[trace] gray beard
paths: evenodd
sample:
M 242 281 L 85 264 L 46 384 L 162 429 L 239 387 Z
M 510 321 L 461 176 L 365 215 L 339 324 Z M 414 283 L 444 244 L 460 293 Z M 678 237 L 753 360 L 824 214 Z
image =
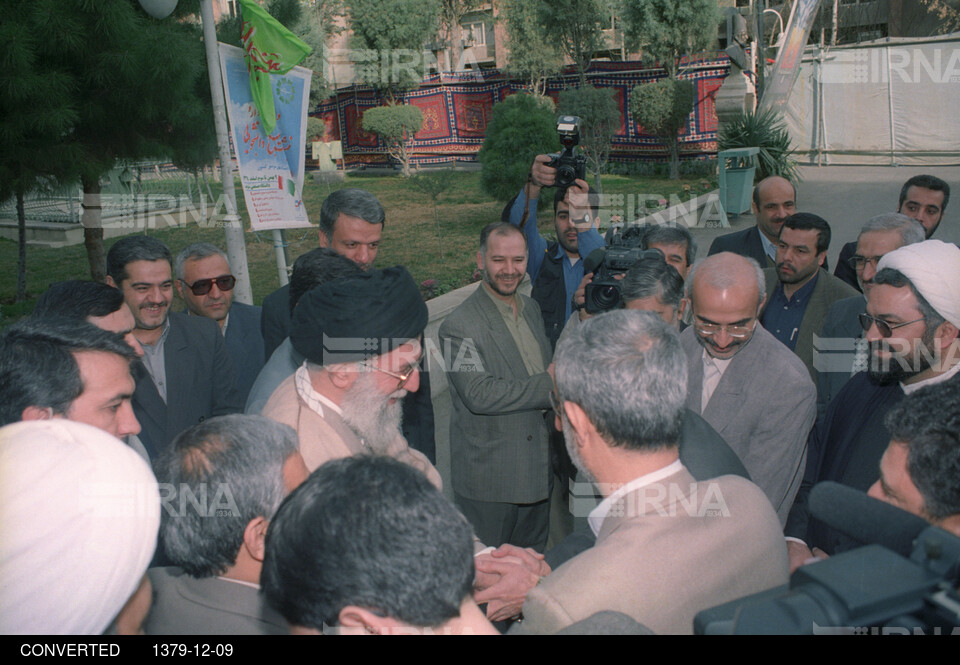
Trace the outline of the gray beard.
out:
M 387 396 L 377 391 L 376 383 L 372 373 L 363 373 L 345 394 L 341 402 L 342 418 L 375 454 L 385 454 L 401 434 L 402 410 L 401 398 L 408 392 L 401 389 Z M 392 404 L 387 403 L 394 397 L 399 398 Z

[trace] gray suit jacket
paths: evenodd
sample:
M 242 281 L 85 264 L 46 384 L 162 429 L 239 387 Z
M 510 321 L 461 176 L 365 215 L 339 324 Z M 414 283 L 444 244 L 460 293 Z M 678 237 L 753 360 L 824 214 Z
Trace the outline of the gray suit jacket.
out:
M 547 372 L 532 376 L 527 373 L 519 351 L 495 305 L 480 285 L 444 322 L 439 330 L 453 407 L 450 428 L 452 482 L 455 492 L 469 499 L 522 504 L 548 499 L 550 473 L 547 430 L 542 411 L 550 408 L 549 394 L 554 386 Z M 523 316 L 540 345 L 545 368 L 550 363 L 551 353 L 538 305 L 530 298 L 517 294 L 524 302 Z
M 828 311 L 834 302 L 856 295 L 856 291 L 847 284 L 827 272 L 821 268 L 813 291 L 807 304 L 797 335 L 797 341 L 794 352 L 803 362 L 813 380 L 817 381 L 817 371 L 814 366 L 814 335 L 819 335 Z M 768 296 L 765 306 L 769 304 L 770 299 L 769 295 L 777 288 L 779 280 L 775 269 L 768 268 L 763 272 L 767 285 Z
M 241 412 L 243 404 L 236 387 L 235 371 L 217 323 L 208 318 L 172 312 L 169 316 L 170 330 L 164 345 L 164 362 L 167 384 L 167 402 L 162 400 L 152 380 L 142 363 L 135 363 L 132 369 L 136 383 L 132 404 L 141 427 L 140 440 L 153 458 L 165 448 L 175 436 L 185 429 L 210 417 Z
M 701 610 L 788 582 L 786 545 L 778 521 L 762 492 L 749 481 L 729 475 L 698 484 L 684 467 L 677 473 L 627 494 L 603 520 L 595 546 L 555 570 L 528 593 L 523 608 L 525 633 L 550 634 L 603 610 L 622 612 L 657 633 L 693 634 L 693 617 Z
M 681 343 L 688 358 L 688 392 L 686 406 L 706 419 L 740 457 L 751 478 L 768 496 L 783 525 L 802 480 L 805 463 L 807 438 L 816 416 L 816 389 L 802 362 L 758 323 L 752 338 L 733 358 L 719 382 L 705 410 L 701 409 L 703 377 L 703 348 L 697 341 L 693 327 L 686 329 L 681 335 Z
M 821 352 L 817 369 L 817 388 L 818 392 L 817 413 L 817 421 L 821 422 L 825 416 L 826 408 L 851 377 L 855 352 L 855 341 L 863 336 L 864 332 L 858 318 L 859 314 L 866 312 L 866 299 L 862 294 L 835 301 L 826 314 L 820 336 L 826 341 L 821 344 L 832 347 Z
M 231 307 L 225 338 L 225 343 L 234 365 L 237 375 L 237 386 L 241 400 L 245 402 L 252 386 L 265 363 L 263 338 L 261 332 L 261 308 L 234 301 Z
M 268 605 L 258 590 L 240 583 L 223 580 L 215 577 L 199 579 L 192 577 L 175 567 L 149 569 L 148 573 L 153 589 L 153 601 L 150 612 L 143 626 L 147 635 L 182 635 L 187 634 L 222 635 L 268 635 L 289 634 L 289 629 L 283 617 Z

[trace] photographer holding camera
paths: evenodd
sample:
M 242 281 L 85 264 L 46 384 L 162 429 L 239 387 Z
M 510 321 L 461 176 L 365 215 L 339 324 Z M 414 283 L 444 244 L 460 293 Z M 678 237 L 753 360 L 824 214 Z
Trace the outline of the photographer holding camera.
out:
M 559 154 L 542 154 L 535 157 L 523 189 L 505 209 L 502 219 L 518 227 L 526 234 L 528 249 L 527 271 L 533 284 L 531 296 L 540 306 L 547 336 L 553 348 L 573 308 L 573 296 L 584 276 L 583 260 L 593 250 L 604 246 L 603 237 L 597 232 L 599 197 L 584 180 L 586 160 L 572 151 L 579 141 L 579 118 L 561 115 L 557 128 L 565 151 Z M 554 198 L 554 218 L 557 241 L 549 242 L 537 230 L 537 204 L 541 189 L 556 187 Z

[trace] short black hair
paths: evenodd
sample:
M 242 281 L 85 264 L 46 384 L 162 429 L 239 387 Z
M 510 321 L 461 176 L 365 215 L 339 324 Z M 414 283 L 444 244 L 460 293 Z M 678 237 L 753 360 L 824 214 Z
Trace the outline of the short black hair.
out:
M 798 212 L 789 216 L 785 219 L 781 228 L 781 234 L 783 228 L 788 228 L 796 230 L 813 230 L 817 231 L 816 250 L 817 254 L 827 251 L 829 247 L 831 239 L 831 228 L 827 221 L 815 214 L 803 212 Z
M 261 581 L 266 598 L 292 625 L 318 629 L 337 624 L 341 609 L 353 604 L 418 627 L 433 627 L 459 616 L 461 604 L 472 593 L 474 570 L 472 530 L 466 520 L 419 471 L 390 457 L 365 455 L 331 461 L 321 466 L 281 504 L 268 529 Z
M 665 305 L 675 308 L 679 307 L 684 294 L 684 281 L 675 267 L 667 263 L 664 257 L 660 255 L 656 257 L 645 258 L 636 264 L 627 271 L 621 283 L 622 296 L 624 301 L 632 301 L 654 296 Z
M 591 186 L 588 185 L 588 204 L 595 218 L 598 216 L 600 205 L 600 193 Z M 553 206 L 555 215 L 558 207 L 558 203 L 563 201 L 566 194 L 567 190 L 559 187 L 557 187 L 554 194 L 554 201 Z
M 154 463 L 157 481 L 174 490 L 172 496 L 164 498 L 164 508 L 161 512 L 161 539 L 169 560 L 193 577 L 204 578 L 222 574 L 235 563 L 242 544 L 247 523 L 258 517 L 271 518 L 284 497 L 283 465 L 298 448 L 297 435 L 291 427 L 260 416 L 235 414 L 208 419 L 181 432 Z M 206 502 L 197 503 L 200 496 L 206 496 Z
M 357 188 L 346 188 L 335 191 L 328 195 L 321 206 L 319 226 L 321 231 L 328 239 L 332 239 L 335 223 L 341 213 L 350 216 L 359 218 L 372 224 L 385 226 L 385 211 L 376 196 L 370 192 Z
M 361 274 L 363 271 L 357 264 L 329 248 L 315 248 L 297 258 L 294 263 L 289 286 L 289 306 L 291 315 L 301 296 L 308 291 L 321 285 L 329 280 Z
M 28 317 L 8 327 L 0 337 L 0 426 L 21 420 L 23 412 L 27 407 L 50 408 L 54 414 L 66 416 L 72 404 L 82 393 L 84 388 L 74 353 L 85 351 L 97 351 L 117 354 L 129 362 L 137 358 L 136 353 L 119 334 L 103 330 L 83 320 L 47 317 Z
M 946 210 L 950 195 L 950 187 L 944 180 L 932 175 L 923 174 L 912 177 L 906 181 L 902 187 L 899 197 L 898 210 L 901 209 L 906 199 L 909 189 L 914 186 L 931 190 L 943 192 L 944 197 L 941 209 L 941 213 Z
M 697 244 L 689 230 L 681 224 L 673 223 L 665 224 L 651 224 L 642 230 L 641 249 L 649 249 L 651 243 L 666 244 L 678 244 L 685 246 L 685 256 L 687 265 L 692 266 L 695 261 L 697 252 Z
M 117 241 L 110 249 L 107 254 L 107 273 L 118 287 L 129 277 L 125 267 L 130 263 L 136 261 L 149 261 L 166 260 L 173 271 L 173 259 L 168 246 L 158 239 L 142 235 L 125 236 Z
M 907 468 L 911 479 L 924 499 L 926 513 L 931 519 L 938 520 L 960 513 L 960 382 L 951 380 L 920 389 L 908 395 L 888 412 L 884 420 L 892 440 L 906 445 L 908 449 Z
M 117 289 L 100 282 L 76 280 L 54 282 L 40 297 L 32 313 L 33 317 L 59 317 L 85 321 L 88 317 L 103 317 L 118 311 L 124 304 L 123 294 Z

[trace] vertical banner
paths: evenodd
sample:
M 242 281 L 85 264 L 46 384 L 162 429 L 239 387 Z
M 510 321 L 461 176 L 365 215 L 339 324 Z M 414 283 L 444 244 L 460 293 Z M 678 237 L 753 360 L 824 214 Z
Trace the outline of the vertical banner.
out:
M 780 49 L 771 74 L 766 80 L 758 106 L 757 114 L 771 109 L 782 111 L 788 100 L 793 86 L 799 73 L 801 60 L 816 14 L 820 0 L 796 0 L 792 8 L 784 41 Z M 757 65 L 763 68 L 764 64 L 761 58 Z
M 270 230 L 311 226 L 302 199 L 306 137 L 306 120 L 312 71 L 297 66 L 283 75 L 270 75 L 271 87 L 276 114 L 276 129 L 267 136 L 252 96 L 247 66 L 241 49 L 221 43 L 219 49 L 231 135 L 252 230 Z

